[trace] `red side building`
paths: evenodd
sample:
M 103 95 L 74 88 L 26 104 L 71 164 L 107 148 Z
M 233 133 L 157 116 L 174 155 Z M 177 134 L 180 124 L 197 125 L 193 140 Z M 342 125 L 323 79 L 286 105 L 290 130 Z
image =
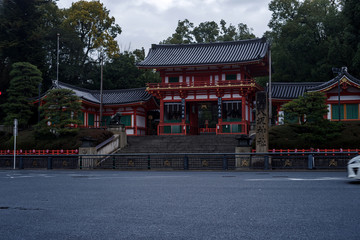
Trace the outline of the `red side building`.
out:
M 138 68 L 154 69 L 160 73 L 162 79 L 161 83 L 148 84 L 147 91 L 160 100 L 160 119 L 157 131 L 159 135 L 196 135 L 202 133 L 231 134 L 249 134 L 250 123 L 254 121 L 255 101 L 255 93 L 264 89 L 253 80 L 256 77 L 269 75 L 269 43 L 263 38 L 239 41 L 196 44 L 166 45 L 153 45 L 144 61 L 138 64 Z
M 104 90 L 102 96 L 103 94 L 102 126 L 106 126 L 109 125 L 111 117 L 117 113 L 121 113 L 121 122 L 125 127 L 127 135 L 132 136 L 136 136 L 152 134 L 152 123 L 149 118 L 153 119 L 154 112 L 158 111 L 158 105 L 154 98 L 149 93 L 145 91 L 145 88 L 135 88 L 133 89 L 126 89 Z M 53 88 L 68 89 L 72 90 L 80 99 L 82 106 L 80 116 L 79 116 L 82 123 L 80 127 L 92 128 L 96 128 L 100 127 L 100 90 L 91 90 L 79 87 L 58 81 L 58 84 L 54 84 Z

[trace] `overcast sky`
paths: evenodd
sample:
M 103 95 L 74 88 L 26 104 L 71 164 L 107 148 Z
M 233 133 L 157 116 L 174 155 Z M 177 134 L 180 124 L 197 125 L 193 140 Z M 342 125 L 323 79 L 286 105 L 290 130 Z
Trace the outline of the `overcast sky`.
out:
M 115 17 L 116 22 L 122 29 L 122 34 L 117 38 L 121 51 L 139 49 L 144 47 L 147 54 L 152 44 L 156 44 L 172 35 L 177 27 L 178 20 L 182 20 L 187 19 L 196 26 L 201 22 L 210 21 L 214 21 L 219 24 L 221 19 L 225 20 L 227 24 L 237 25 L 239 23 L 247 24 L 249 28 L 253 28 L 253 33 L 258 37 L 262 37 L 263 33 L 269 29 L 267 25 L 271 17 L 271 13 L 268 9 L 268 5 L 271 0 L 103 0 L 101 1 L 110 12 L 111 16 Z M 59 8 L 69 8 L 72 2 L 76 2 L 76 0 L 59 0 L 57 4 Z

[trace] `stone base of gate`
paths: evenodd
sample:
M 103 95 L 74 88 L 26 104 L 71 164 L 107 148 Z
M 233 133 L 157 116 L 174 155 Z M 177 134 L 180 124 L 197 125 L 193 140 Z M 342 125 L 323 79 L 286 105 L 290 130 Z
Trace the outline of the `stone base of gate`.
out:
M 247 170 L 250 168 L 251 164 L 250 158 L 250 154 L 249 155 L 243 154 L 239 155 L 236 155 L 235 158 L 235 166 L 236 170 Z M 236 147 L 235 149 L 235 153 L 247 153 L 251 153 L 251 149 L 253 149 L 249 146 L 245 146 L 247 147 Z

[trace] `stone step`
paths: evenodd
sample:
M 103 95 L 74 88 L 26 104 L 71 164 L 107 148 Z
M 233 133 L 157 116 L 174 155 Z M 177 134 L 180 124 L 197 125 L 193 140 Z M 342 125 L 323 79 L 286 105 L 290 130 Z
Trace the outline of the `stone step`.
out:
M 128 146 L 118 152 L 121 153 L 165 153 L 174 152 L 178 153 L 187 152 L 206 152 L 215 152 L 224 153 L 235 152 L 235 148 L 237 144 L 237 140 L 235 139 L 236 135 L 197 135 L 195 136 L 132 136 L 128 137 Z

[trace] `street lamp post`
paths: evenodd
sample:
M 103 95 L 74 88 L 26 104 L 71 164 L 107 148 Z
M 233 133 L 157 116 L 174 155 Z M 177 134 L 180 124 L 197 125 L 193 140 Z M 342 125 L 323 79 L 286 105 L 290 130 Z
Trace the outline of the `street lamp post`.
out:
M 341 107 L 340 100 L 340 76 L 339 76 L 341 73 L 342 72 L 340 68 L 332 68 L 333 73 L 336 74 L 337 74 L 338 80 L 338 119 L 339 123 L 341 120 L 341 112 L 340 105 Z
M 101 67 L 101 71 L 100 88 L 100 117 L 99 121 L 100 123 L 100 127 L 102 127 L 102 117 L 103 113 L 102 115 L 103 109 L 103 55 L 101 52 L 100 61 Z
M 61 34 L 57 33 L 57 60 L 56 67 L 57 65 L 56 78 L 56 86 L 58 86 L 59 74 L 59 39 L 60 35 Z
M 41 99 L 41 89 L 42 83 L 39 83 L 38 88 L 38 102 L 39 100 L 38 107 L 38 124 L 40 121 L 40 113 Z
M 269 94 L 268 92 L 269 96 L 269 123 L 271 127 L 272 121 L 272 81 L 271 77 L 272 79 L 271 70 L 272 72 L 271 65 L 271 50 L 269 45 L 269 60 L 268 58 L 269 64 L 268 62 L 269 66 Z

